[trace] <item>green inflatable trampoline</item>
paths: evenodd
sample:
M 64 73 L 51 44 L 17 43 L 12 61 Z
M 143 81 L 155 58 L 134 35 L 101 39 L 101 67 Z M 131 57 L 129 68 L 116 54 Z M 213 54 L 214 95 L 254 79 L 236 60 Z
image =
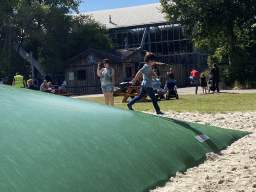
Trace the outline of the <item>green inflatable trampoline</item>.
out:
M 67 97 L 4 85 L 0 85 L 0 130 L 1 140 L 0 151 L 1 155 L 0 168 L 0 181 L 1 191 L 6 192 L 93 192 L 133 192 L 148 191 L 164 184 L 178 171 L 182 172 L 189 168 L 197 165 L 206 159 L 206 153 L 213 152 L 218 152 L 225 148 L 235 141 L 249 133 L 233 130 L 186 122 L 119 108 L 89 102 Z

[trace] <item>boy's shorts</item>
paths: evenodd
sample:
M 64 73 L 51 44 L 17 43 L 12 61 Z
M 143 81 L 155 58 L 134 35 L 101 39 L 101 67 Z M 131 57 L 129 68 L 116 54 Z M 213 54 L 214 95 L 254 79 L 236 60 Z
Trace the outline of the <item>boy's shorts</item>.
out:
M 113 93 L 114 89 L 112 85 L 110 84 L 108 85 L 101 85 L 102 91 L 104 93 Z

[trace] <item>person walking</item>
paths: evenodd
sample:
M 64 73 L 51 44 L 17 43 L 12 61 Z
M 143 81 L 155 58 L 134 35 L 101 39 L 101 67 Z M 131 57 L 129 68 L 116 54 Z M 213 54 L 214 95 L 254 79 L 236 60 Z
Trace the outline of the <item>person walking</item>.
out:
M 207 94 L 206 89 L 207 85 L 206 78 L 203 72 L 201 75 L 200 81 L 201 79 L 201 85 L 203 92 L 203 94 Z
M 200 82 L 199 81 L 200 76 L 198 71 L 194 68 L 193 69 L 190 74 L 190 79 L 193 83 L 195 86 L 195 94 L 197 94 L 198 88 Z
M 98 64 L 97 73 L 97 74 L 100 78 L 102 91 L 104 95 L 105 99 L 105 104 L 107 105 L 111 104 L 111 106 L 114 106 L 114 99 L 113 94 L 115 83 L 115 74 L 114 69 L 110 67 L 110 63 L 108 59 L 104 59 L 104 68 L 100 69 L 100 63 Z
M 215 63 L 214 62 L 213 67 L 211 70 L 211 73 L 213 77 L 213 85 L 215 89 L 214 90 L 213 92 L 214 94 L 216 89 L 219 94 L 219 85 L 218 87 L 219 83 L 219 69 Z
M 23 76 L 19 74 L 19 71 L 18 73 L 17 71 L 16 76 L 15 75 L 13 81 L 12 86 L 21 87 L 22 88 L 26 87 L 26 81 L 25 81 Z
M 127 105 L 127 107 L 131 110 L 133 110 L 132 107 L 133 104 L 140 100 L 147 94 L 148 94 L 152 101 L 152 102 L 157 114 L 162 115 L 165 113 L 161 112 L 159 107 L 157 103 L 157 99 L 154 93 L 153 88 L 153 83 L 152 79 L 153 77 L 157 77 L 157 75 L 153 72 L 152 67 L 154 65 L 157 58 L 155 54 L 151 53 L 148 52 L 145 56 L 144 59 L 145 63 L 143 67 L 138 71 L 135 77 L 132 81 L 132 83 L 135 83 L 138 78 L 141 74 L 142 72 L 143 78 L 143 82 L 142 80 L 140 94 L 136 97 L 131 100 L 130 101 Z

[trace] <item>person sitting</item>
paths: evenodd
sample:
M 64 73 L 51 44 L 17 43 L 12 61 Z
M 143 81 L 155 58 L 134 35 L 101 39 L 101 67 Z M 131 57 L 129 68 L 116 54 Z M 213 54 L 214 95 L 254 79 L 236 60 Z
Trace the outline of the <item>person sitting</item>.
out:
M 171 67 L 169 72 L 167 72 L 167 76 L 173 75 L 173 79 L 174 77 L 174 75 L 172 71 L 172 69 Z
M 0 84 L 4 84 L 5 79 L 3 78 L 1 78 Z
M 62 89 L 64 94 L 65 92 L 66 94 L 66 84 L 67 84 L 65 80 L 64 80 L 62 84 L 61 85 L 60 87 L 59 85 L 59 89 Z
M 176 81 L 174 77 L 174 74 L 173 73 L 169 73 L 168 75 L 168 79 L 167 79 L 166 83 L 171 82 L 175 82 L 176 84 Z
M 52 84 L 52 82 L 50 80 L 48 83 L 48 90 L 52 90 L 53 89 Z
M 43 78 L 48 81 L 47 82 L 47 83 L 50 82 L 52 82 L 54 85 L 54 82 L 51 76 L 47 75 Z
M 37 86 L 33 85 L 33 81 L 34 80 L 31 79 L 27 80 L 27 86 L 28 84 L 27 89 L 38 90 Z
M 44 76 L 40 76 L 40 74 L 37 79 L 37 83 L 38 85 L 37 84 L 39 91 L 40 89 L 41 84 L 43 84 Z
M 48 84 L 48 90 L 52 92 L 50 93 L 55 93 L 55 91 L 54 86 L 53 86 L 51 81 L 49 81 Z
M 7 85 L 11 85 L 13 84 L 9 81 L 9 77 L 6 77 L 4 82 L 2 83 Z
M 165 99 L 164 94 L 166 94 L 167 91 L 166 90 L 161 88 L 160 85 L 161 87 L 161 82 L 159 78 L 157 77 L 152 79 L 153 81 L 153 88 L 154 92 L 155 92 L 157 93 L 159 98 L 161 99 Z M 158 71 L 154 70 L 153 69 L 154 73 L 158 73 L 156 72 Z
M 169 74 L 168 77 L 169 77 L 166 81 L 164 88 L 167 92 L 166 95 L 166 99 L 170 99 L 170 97 L 174 97 L 172 96 L 176 97 L 177 100 L 178 98 L 177 87 L 177 83 L 175 79 L 174 80 L 174 76 L 173 74 Z
M 40 91 L 44 91 L 43 92 L 48 90 L 49 86 L 47 82 L 47 80 L 44 80 L 40 87 Z

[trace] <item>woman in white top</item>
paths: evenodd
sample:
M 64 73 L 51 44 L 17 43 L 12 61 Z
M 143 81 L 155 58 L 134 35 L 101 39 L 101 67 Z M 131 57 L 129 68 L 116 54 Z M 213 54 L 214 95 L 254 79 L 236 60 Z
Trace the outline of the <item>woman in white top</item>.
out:
M 105 99 L 105 104 L 108 105 L 109 105 L 109 101 L 112 107 L 114 104 L 114 99 L 113 94 L 115 82 L 115 74 L 114 69 L 110 67 L 108 59 L 104 59 L 104 68 L 100 69 L 100 64 L 98 64 L 97 73 L 98 76 L 101 77 L 101 85 L 102 91 L 104 95 Z

